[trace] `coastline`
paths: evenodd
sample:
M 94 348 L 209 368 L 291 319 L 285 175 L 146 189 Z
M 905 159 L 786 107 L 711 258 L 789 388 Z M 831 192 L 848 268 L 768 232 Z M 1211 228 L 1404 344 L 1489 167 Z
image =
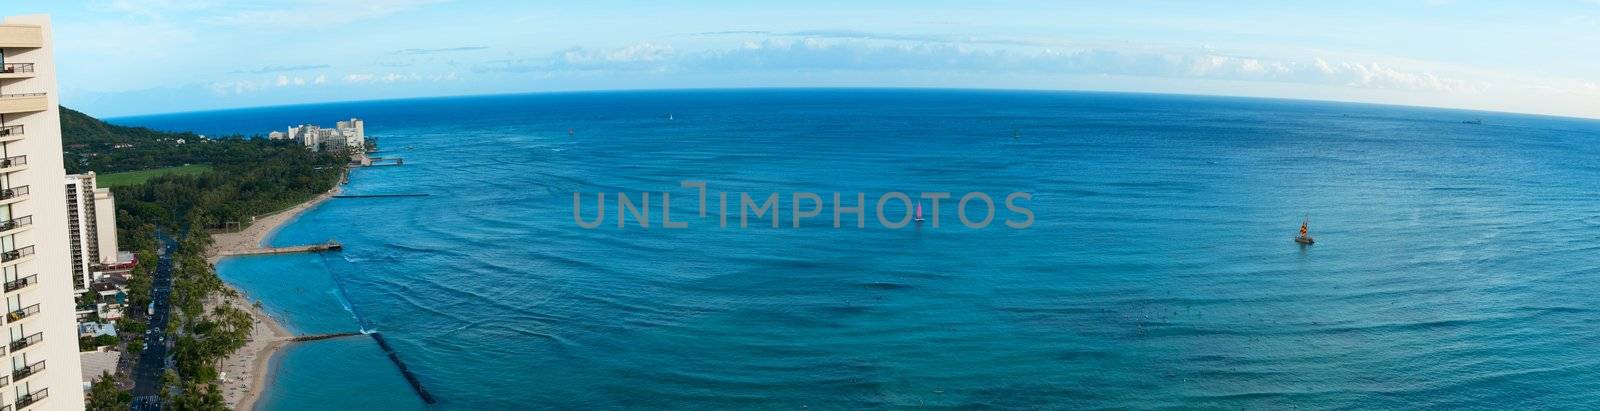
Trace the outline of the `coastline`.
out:
M 254 319 L 255 325 L 245 346 L 228 355 L 217 367 L 222 377 L 220 384 L 224 400 L 233 409 L 240 410 L 253 409 L 265 388 L 272 358 L 297 337 L 276 319 L 254 304 L 245 293 L 225 282 L 227 288 L 235 293 L 238 297 L 222 297 L 210 304 L 226 303 L 249 312 Z M 214 234 L 212 244 L 206 249 L 207 261 L 214 269 L 222 252 L 243 250 L 260 247 L 285 224 L 341 192 L 340 183 L 336 183 L 331 190 L 296 206 L 270 214 L 256 217 L 252 224 L 239 232 Z

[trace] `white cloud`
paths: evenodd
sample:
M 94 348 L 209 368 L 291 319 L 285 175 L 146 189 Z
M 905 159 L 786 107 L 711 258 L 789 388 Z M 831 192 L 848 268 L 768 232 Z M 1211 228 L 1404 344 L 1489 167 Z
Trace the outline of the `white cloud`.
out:
M 307 84 L 307 80 L 303 77 L 295 76 L 297 77 L 289 77 L 286 75 L 279 75 L 272 84 L 278 87 L 299 86 L 304 86 Z M 315 84 L 321 84 L 320 82 Z
M 1314 64 L 1318 71 L 1324 74 L 1332 74 L 1335 73 L 1333 69 L 1324 59 L 1320 58 L 1314 58 Z
M 258 83 L 249 81 L 229 81 L 225 82 L 216 82 L 208 85 L 208 89 L 214 94 L 220 96 L 245 94 L 254 92 L 261 89 L 262 85 Z
M 579 48 L 573 48 L 561 52 L 560 57 L 562 63 L 575 66 L 605 64 L 659 62 L 664 61 L 673 55 L 673 47 L 644 43 L 606 51 L 596 51 Z
M 204 87 L 212 93 L 219 96 L 247 94 L 275 88 L 294 88 L 327 84 L 327 75 L 320 74 L 311 79 L 301 76 L 278 75 L 274 77 L 256 80 L 252 79 L 240 79 L 212 82 Z
M 1335 70 L 1332 76 L 1337 79 L 1349 78 L 1347 85 L 1358 87 L 1410 90 L 1440 91 L 1458 93 L 1479 93 L 1487 84 L 1474 84 L 1463 80 L 1439 77 L 1432 73 L 1424 71 L 1416 72 L 1401 71 L 1374 63 L 1342 63 L 1339 69 Z
M 440 81 L 449 81 L 457 79 L 456 73 L 452 72 L 445 74 L 433 74 L 425 76 L 417 73 L 406 73 L 391 72 L 383 74 L 361 73 L 347 74 L 344 78 L 344 82 L 350 84 L 389 84 L 406 82 L 429 81 L 437 82 Z
M 990 46 L 985 43 L 961 44 L 948 42 L 890 41 L 825 38 L 770 38 L 759 42 L 745 41 L 732 48 L 679 53 L 671 45 L 644 43 L 608 50 L 571 48 L 546 57 L 493 62 L 478 65 L 475 70 L 485 72 L 566 72 L 617 73 L 638 71 L 696 73 L 767 71 L 860 72 L 883 71 L 904 72 L 1009 73 L 1039 75 L 1101 75 L 1315 84 L 1360 88 L 1453 93 L 1477 93 L 1486 85 L 1425 70 L 1401 68 L 1370 61 L 1329 61 L 1323 58 L 1279 59 L 1225 55 L 1209 49 L 1122 50 L 1096 48 L 1074 49 L 1018 45 Z

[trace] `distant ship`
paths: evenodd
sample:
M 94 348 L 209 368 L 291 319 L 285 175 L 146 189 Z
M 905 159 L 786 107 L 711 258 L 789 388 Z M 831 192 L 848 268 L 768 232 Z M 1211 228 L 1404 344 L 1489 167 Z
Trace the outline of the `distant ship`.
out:
M 1314 239 L 1308 234 L 1308 217 L 1304 219 L 1300 228 L 1299 235 L 1295 237 L 1294 242 L 1307 245 L 1315 243 Z
M 1481 119 L 1473 119 L 1471 120 L 1466 120 L 1461 122 L 1464 124 L 1470 124 L 1479 125 L 1483 124 L 1483 123 Z
M 923 216 L 921 203 L 918 202 L 915 210 L 915 214 L 914 221 L 917 222 L 921 222 L 925 220 Z

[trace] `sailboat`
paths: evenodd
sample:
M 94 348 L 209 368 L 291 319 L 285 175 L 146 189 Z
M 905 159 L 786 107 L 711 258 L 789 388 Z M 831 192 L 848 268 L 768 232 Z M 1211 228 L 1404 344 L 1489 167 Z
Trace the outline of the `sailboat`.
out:
M 1295 237 L 1295 242 L 1307 245 L 1315 243 L 1314 239 L 1308 234 L 1308 215 L 1303 221 L 1298 236 Z
M 925 220 L 923 216 L 921 203 L 918 201 L 915 211 L 914 222 L 921 222 Z

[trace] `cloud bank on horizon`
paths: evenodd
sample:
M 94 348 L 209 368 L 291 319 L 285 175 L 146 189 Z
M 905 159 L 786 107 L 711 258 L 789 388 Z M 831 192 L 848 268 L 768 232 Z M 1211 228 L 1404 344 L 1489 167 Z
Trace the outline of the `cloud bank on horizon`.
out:
M 600 1 L 577 6 L 552 2 L 415 0 L 288 0 L 273 2 L 211 0 L 99 0 L 68 6 L 42 0 L 23 0 L 5 13 L 52 13 L 63 104 L 105 116 L 346 100 L 548 91 L 724 87 L 927 87 L 1049 89 L 1179 93 L 1314 99 L 1448 107 L 1600 118 L 1600 37 L 1600 1 L 1577 0 L 1519 3 L 1447 1 L 1272 5 L 1228 2 L 1130 2 L 1123 4 L 1003 1 L 968 4 L 941 1 L 876 3 L 636 2 Z

